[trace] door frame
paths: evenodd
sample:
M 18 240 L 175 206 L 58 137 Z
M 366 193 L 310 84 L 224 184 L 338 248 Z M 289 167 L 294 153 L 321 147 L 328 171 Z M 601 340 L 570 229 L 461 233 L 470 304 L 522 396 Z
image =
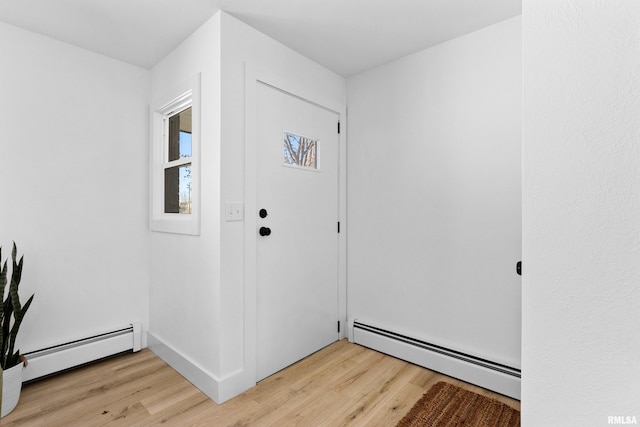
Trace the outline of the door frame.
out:
M 244 175 L 245 187 L 244 252 L 244 365 L 248 386 L 256 385 L 257 379 L 257 218 L 257 144 L 256 125 L 257 113 L 256 97 L 258 84 L 265 84 L 288 94 L 332 111 L 338 115 L 340 123 L 338 159 L 338 212 L 340 224 L 340 232 L 338 236 L 338 314 L 341 325 L 339 339 L 346 337 L 346 239 L 347 228 L 346 213 L 346 105 L 325 98 L 321 91 L 300 79 L 289 79 L 276 71 L 255 64 L 244 62 L 245 80 L 245 141 L 244 145 L 245 153 Z

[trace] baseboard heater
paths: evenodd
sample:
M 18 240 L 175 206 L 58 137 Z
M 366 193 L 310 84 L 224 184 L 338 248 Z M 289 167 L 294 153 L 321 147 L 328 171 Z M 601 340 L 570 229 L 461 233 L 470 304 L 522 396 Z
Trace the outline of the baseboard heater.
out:
M 24 354 L 28 361 L 28 368 L 23 371 L 23 381 L 28 382 L 108 357 L 130 351 L 139 351 L 141 347 L 141 332 L 139 323 L 133 323 L 128 326 L 97 334 L 88 337 L 34 351 Z
M 353 324 L 353 342 L 444 374 L 482 387 L 519 400 L 520 394 L 521 371 L 519 369 L 451 349 L 355 320 Z

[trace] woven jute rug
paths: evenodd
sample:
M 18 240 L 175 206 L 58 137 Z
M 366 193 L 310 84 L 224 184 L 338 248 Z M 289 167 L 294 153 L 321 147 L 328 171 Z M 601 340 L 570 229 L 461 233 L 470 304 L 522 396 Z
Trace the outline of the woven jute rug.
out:
M 438 382 L 421 398 L 397 425 L 397 427 L 451 427 L 455 426 L 476 427 L 520 427 L 520 412 L 510 406 L 495 400 L 461 388 L 445 382 Z

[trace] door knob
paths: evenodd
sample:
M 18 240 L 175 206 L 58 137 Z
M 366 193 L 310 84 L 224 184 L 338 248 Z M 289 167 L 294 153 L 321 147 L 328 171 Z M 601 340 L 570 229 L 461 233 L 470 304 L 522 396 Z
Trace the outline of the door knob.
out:
M 260 208 L 259 213 L 260 218 L 264 218 L 267 217 L 268 213 L 266 209 L 261 209 Z
M 261 236 L 269 236 L 271 233 L 271 229 L 267 227 L 261 227 L 259 230 L 260 237 Z

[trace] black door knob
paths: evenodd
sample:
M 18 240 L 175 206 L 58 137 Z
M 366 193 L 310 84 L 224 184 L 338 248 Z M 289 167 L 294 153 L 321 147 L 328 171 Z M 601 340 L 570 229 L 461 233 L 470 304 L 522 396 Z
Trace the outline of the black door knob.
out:
M 271 233 L 271 229 L 267 227 L 261 227 L 259 230 L 260 237 L 261 236 L 269 236 Z
M 264 218 L 267 217 L 268 213 L 266 209 L 261 209 L 260 208 L 259 213 L 260 218 Z

